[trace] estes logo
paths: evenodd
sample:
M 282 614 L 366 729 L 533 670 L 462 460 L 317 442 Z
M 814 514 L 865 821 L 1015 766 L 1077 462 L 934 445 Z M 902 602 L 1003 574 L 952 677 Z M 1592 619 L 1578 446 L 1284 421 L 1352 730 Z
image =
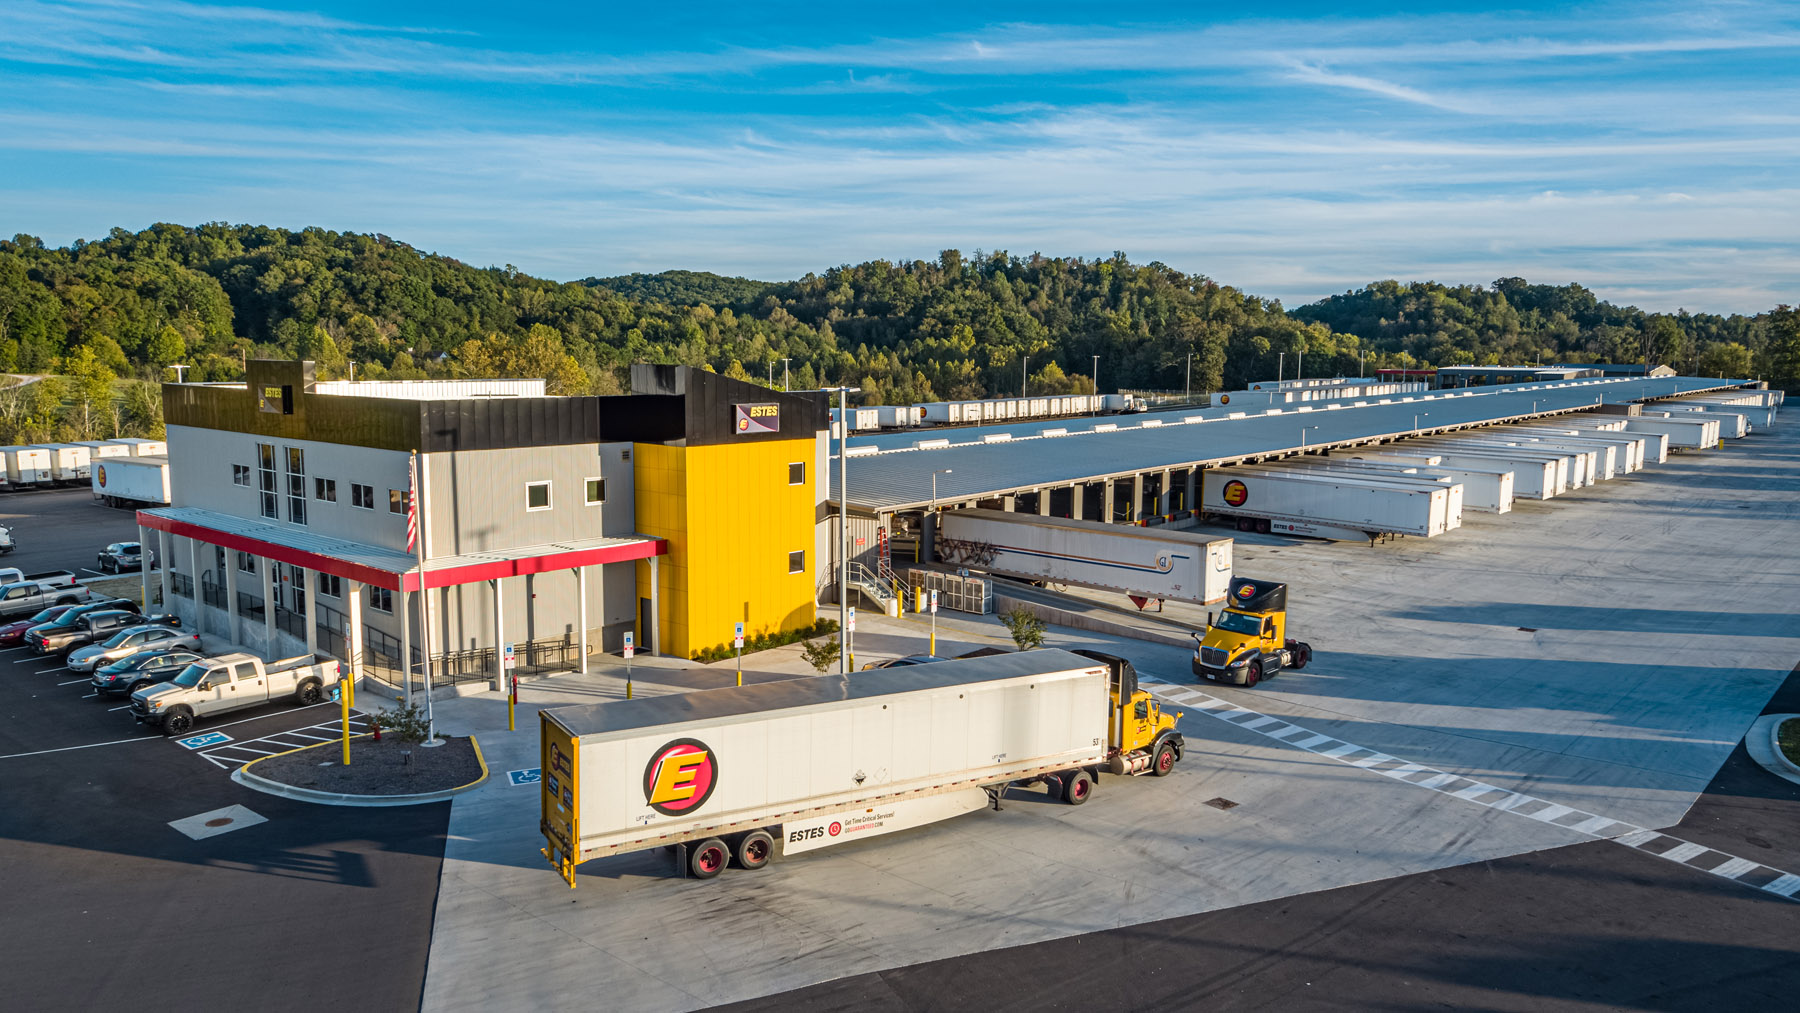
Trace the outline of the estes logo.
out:
M 1239 589 L 1237 593 L 1240 598 L 1247 601 L 1255 596 L 1256 592 L 1255 586 L 1251 584 L 1244 584 Z
M 717 758 L 710 748 L 698 740 L 685 738 L 672 741 L 659 749 L 652 755 L 645 769 L 643 786 L 647 804 L 661 814 L 674 816 L 693 811 L 705 803 L 717 785 L 719 770 Z
M 1222 499 L 1228 504 L 1234 506 L 1242 505 L 1247 499 L 1247 486 L 1239 480 L 1230 480 L 1221 491 Z
M 819 839 L 825 837 L 825 829 L 821 827 L 811 827 L 794 830 L 790 832 L 788 839 L 790 843 L 798 843 L 809 840 Z

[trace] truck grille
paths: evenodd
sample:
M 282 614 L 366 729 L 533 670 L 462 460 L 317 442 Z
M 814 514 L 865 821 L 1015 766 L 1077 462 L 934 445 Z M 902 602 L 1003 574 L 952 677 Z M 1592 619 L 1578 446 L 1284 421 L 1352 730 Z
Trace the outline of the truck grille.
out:
M 1221 648 L 1209 647 L 1201 647 L 1200 652 L 1200 660 L 1203 665 L 1222 668 L 1226 665 L 1228 657 L 1227 651 Z

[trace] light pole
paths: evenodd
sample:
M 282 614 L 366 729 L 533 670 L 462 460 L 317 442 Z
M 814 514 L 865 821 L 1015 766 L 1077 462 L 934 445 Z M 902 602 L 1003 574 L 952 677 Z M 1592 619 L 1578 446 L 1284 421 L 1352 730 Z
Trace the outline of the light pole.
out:
M 1191 401 L 1191 367 L 1192 351 L 1186 355 L 1186 361 L 1184 389 L 1184 401 Z
M 1415 413 L 1413 421 L 1413 431 L 1415 435 L 1418 433 L 1419 427 L 1419 421 L 1421 418 L 1428 417 L 1430 413 Z
M 849 537 L 847 527 L 847 427 L 844 422 L 847 417 L 847 393 L 860 392 L 860 388 L 842 387 L 835 388 L 840 395 L 840 408 L 838 432 L 839 443 L 840 480 L 838 489 L 839 509 L 839 579 L 838 594 L 840 602 L 840 674 L 850 674 L 850 664 L 848 616 L 848 565 Z
M 1028 367 L 1029 355 L 1022 356 L 1021 377 L 1021 398 L 1028 397 Z
M 789 358 L 783 357 L 782 361 L 784 368 L 784 391 L 788 391 L 790 388 L 789 382 L 790 378 L 789 367 Z
M 937 511 L 936 505 L 937 491 L 937 476 L 941 474 L 949 474 L 953 473 L 953 469 L 943 469 L 932 473 L 932 491 L 930 511 L 934 516 Z
M 1302 426 L 1301 452 L 1304 454 L 1307 448 L 1307 432 L 1319 429 L 1320 425 Z
M 1097 414 L 1097 402 L 1099 394 L 1097 378 L 1098 374 L 1098 355 L 1093 355 L 1093 373 L 1094 395 L 1095 401 L 1091 403 L 1091 414 Z
M 943 469 L 932 473 L 932 491 L 931 506 L 928 515 L 930 519 L 930 533 L 932 541 L 932 559 L 936 560 L 935 542 L 938 525 L 938 516 L 936 504 L 937 494 L 937 476 L 941 474 L 949 474 L 953 473 L 952 469 Z M 935 657 L 936 610 L 935 606 L 930 608 L 931 618 L 931 628 L 929 654 Z M 937 594 L 933 590 L 932 595 Z
M 191 367 L 185 364 L 172 364 L 169 368 L 176 371 L 177 376 L 176 383 L 180 384 L 184 382 L 184 371 Z
M 1284 370 L 1285 352 L 1278 352 L 1278 388 L 1282 381 L 1284 374 Z
M 1297 350 L 1297 368 L 1296 379 L 1299 380 L 1303 378 L 1303 350 Z

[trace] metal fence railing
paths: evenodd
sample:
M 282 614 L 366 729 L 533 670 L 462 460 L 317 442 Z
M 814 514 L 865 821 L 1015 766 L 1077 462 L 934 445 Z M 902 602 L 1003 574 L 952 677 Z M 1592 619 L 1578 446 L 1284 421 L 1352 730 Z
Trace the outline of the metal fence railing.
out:
M 292 636 L 303 641 L 306 637 L 306 617 L 289 610 L 277 603 L 275 607 L 276 624 L 279 629 Z
M 237 595 L 237 610 L 240 615 L 259 620 L 264 619 L 264 598 L 239 591 Z
M 194 588 L 191 576 L 172 571 L 169 575 L 171 593 L 176 596 L 192 599 L 194 595 Z
M 202 598 L 204 604 L 218 608 L 222 610 L 228 608 L 226 591 L 222 586 L 202 578 L 201 586 Z

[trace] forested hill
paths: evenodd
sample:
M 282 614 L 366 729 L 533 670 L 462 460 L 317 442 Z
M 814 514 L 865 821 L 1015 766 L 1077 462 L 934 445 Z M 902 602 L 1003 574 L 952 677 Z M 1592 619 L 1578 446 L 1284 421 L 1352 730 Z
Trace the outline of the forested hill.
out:
M 1016 393 L 1025 368 L 1034 392 L 1086 390 L 1098 355 L 1100 388 L 1182 389 L 1189 374 L 1196 392 L 1273 377 L 1283 351 L 1289 377 L 1301 350 L 1307 375 L 1355 374 L 1361 352 L 1366 366 L 1570 359 L 1637 361 L 1649 339 L 1653 356 L 1683 365 L 1727 360 L 1791 378 L 1800 359 L 1800 323 L 1786 310 L 1754 317 L 1660 316 L 1603 304 L 1579 286 L 1534 286 L 1509 278 L 1491 287 L 1384 282 L 1287 313 L 1279 304 L 1158 263 L 1133 264 L 1121 254 L 1102 260 L 947 251 L 931 261 L 873 261 L 774 284 L 686 271 L 559 284 L 505 268 L 477 268 L 377 235 L 212 224 L 196 227 L 161 225 L 55 250 L 26 235 L 0 242 L 0 371 L 49 372 L 90 357 L 123 375 L 158 378 L 169 363 L 187 363 L 195 380 L 237 379 L 244 356 L 306 356 L 318 361 L 325 376 L 343 375 L 353 360 L 357 376 L 544 375 L 558 393 L 619 391 L 632 361 L 683 363 L 777 383 L 786 357 L 795 388 L 850 381 L 873 403 Z
M 728 277 L 706 272 L 672 270 L 653 274 L 638 273 L 608 278 L 587 278 L 582 283 L 591 287 L 602 288 L 629 299 L 664 302 L 673 305 L 709 304 L 716 307 L 750 302 L 759 298 L 776 284 L 737 277 Z

